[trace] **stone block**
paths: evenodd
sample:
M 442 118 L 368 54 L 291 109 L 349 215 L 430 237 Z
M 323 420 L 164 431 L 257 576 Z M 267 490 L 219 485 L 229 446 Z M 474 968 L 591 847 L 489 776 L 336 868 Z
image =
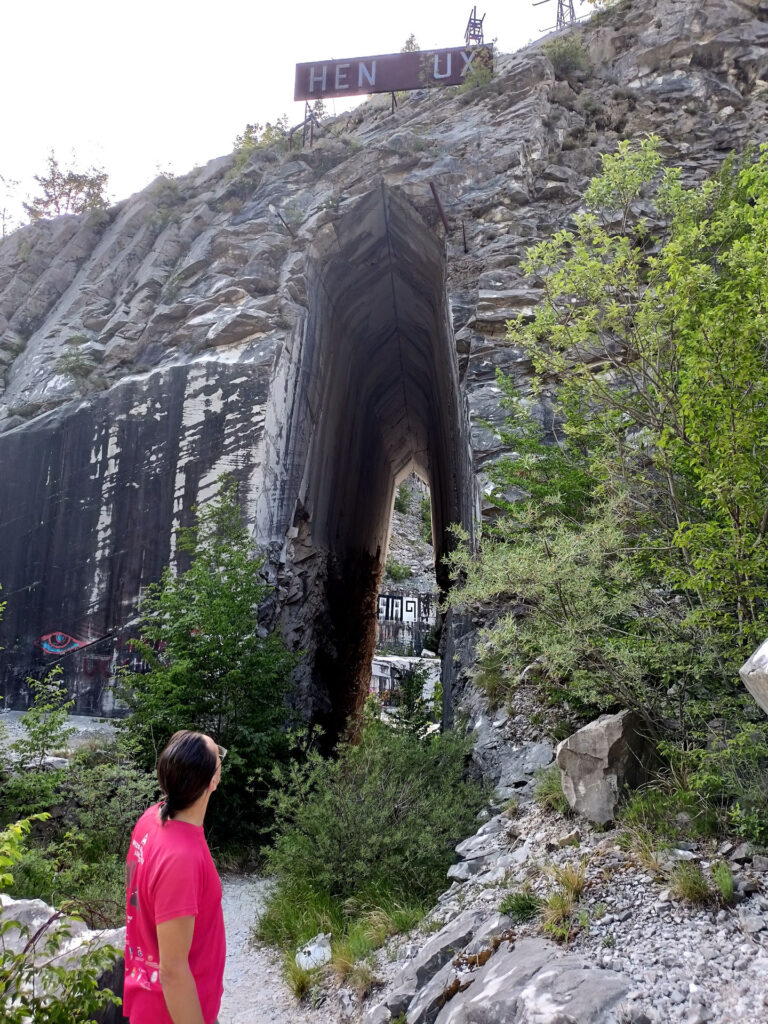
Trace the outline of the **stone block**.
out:
M 646 777 L 651 757 L 651 746 L 644 732 L 642 721 L 634 712 L 625 711 L 612 715 L 603 715 L 560 743 L 557 749 L 556 759 L 561 770 L 563 791 L 572 809 L 596 823 L 604 824 L 614 819 L 617 806 L 624 790 L 639 785 Z
M 750 657 L 739 670 L 739 674 L 745 686 L 756 702 L 767 715 L 768 713 L 768 638 Z

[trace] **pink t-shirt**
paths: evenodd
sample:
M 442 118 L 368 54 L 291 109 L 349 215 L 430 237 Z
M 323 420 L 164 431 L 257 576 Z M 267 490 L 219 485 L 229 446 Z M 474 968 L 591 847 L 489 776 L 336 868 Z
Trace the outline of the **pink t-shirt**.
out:
M 222 908 L 222 888 L 201 827 L 172 819 L 162 826 L 157 804 L 144 812 L 134 829 L 126 862 L 126 938 L 123 1013 L 134 1024 L 173 1024 L 165 1002 L 159 977 L 159 958 L 156 925 L 179 917 L 195 916 L 194 932 L 188 960 L 195 981 L 205 1024 L 215 1024 L 221 1002 L 226 948 Z

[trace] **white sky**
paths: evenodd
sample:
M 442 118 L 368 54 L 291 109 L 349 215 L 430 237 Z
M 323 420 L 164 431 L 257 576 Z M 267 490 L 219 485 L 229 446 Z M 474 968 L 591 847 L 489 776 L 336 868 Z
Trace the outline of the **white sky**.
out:
M 36 188 L 32 175 L 43 173 L 50 148 L 66 164 L 75 152 L 77 167 L 102 166 L 108 173 L 111 199 L 120 199 L 144 187 L 163 169 L 179 174 L 232 150 L 235 137 L 249 121 L 263 123 L 287 112 L 291 125 L 301 120 L 304 105 L 293 101 L 294 63 L 397 52 L 412 32 L 422 49 L 461 45 L 471 5 L 467 0 L 380 0 L 366 3 L 347 0 L 300 0 L 270 4 L 237 0 L 132 0 L 1 0 L 2 49 L 0 65 L 0 176 L 21 181 L 17 191 L 23 198 Z M 530 0 L 491 0 L 478 8 L 478 15 L 485 13 L 485 41 L 495 38 L 502 53 L 515 50 L 555 23 L 556 0 L 534 9 Z M 336 113 L 355 103 L 336 100 Z

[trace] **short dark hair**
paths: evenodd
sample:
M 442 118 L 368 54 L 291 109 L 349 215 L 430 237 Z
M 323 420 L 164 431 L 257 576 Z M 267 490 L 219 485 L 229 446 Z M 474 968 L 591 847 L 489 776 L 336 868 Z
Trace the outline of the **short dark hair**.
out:
M 218 768 L 216 753 L 210 748 L 203 734 L 187 730 L 180 730 L 174 734 L 158 758 L 157 767 L 158 782 L 165 796 L 160 813 L 163 824 L 176 813 L 192 805 L 206 790 Z

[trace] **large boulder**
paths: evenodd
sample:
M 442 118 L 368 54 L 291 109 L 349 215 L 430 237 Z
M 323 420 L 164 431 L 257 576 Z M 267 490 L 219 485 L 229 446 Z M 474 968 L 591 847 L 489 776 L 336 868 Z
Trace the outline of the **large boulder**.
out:
M 768 638 L 750 657 L 739 670 L 739 674 L 744 684 L 754 699 L 764 712 L 768 715 Z
M 539 1024 L 563 1024 L 567 1021 L 582 1024 L 615 1024 L 619 1019 L 619 1006 L 628 993 L 628 980 L 615 972 L 591 967 L 581 958 L 571 954 L 562 955 L 548 942 L 538 939 L 525 939 L 500 948 L 453 997 L 449 997 L 434 1020 L 436 1024 L 496 1024 L 500 1022 L 535 1022 Z M 411 1024 L 410 1010 L 407 1020 Z
M 559 744 L 555 759 L 560 768 L 563 792 L 571 808 L 594 823 L 605 824 L 614 819 L 617 806 L 623 792 L 640 784 L 645 780 L 652 755 L 652 749 L 640 715 L 630 711 L 624 711 L 617 714 L 604 715 L 581 729 Z
M 59 917 L 55 909 L 39 899 L 17 900 L 0 892 L 0 924 L 4 948 L 10 952 L 18 953 L 28 947 L 32 939 L 36 937 L 33 954 L 36 962 L 72 970 L 77 966 L 85 952 L 111 946 L 119 950 L 125 945 L 125 928 L 91 930 L 83 921 L 65 916 Z M 119 955 L 112 964 L 103 970 L 97 981 L 98 989 L 108 988 L 122 999 L 124 974 L 124 959 Z M 121 1007 L 109 1005 L 96 1016 L 97 1024 L 120 1024 L 124 1020 Z M 53 959 L 49 954 L 46 943 L 58 933 L 58 948 Z

